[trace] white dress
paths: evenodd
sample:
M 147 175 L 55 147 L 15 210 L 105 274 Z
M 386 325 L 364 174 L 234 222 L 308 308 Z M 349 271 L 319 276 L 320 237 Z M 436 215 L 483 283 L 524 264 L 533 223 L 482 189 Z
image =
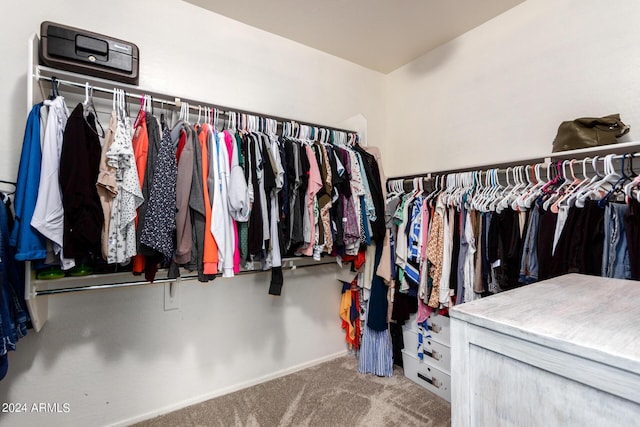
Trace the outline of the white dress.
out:
M 135 225 L 136 211 L 144 200 L 140 186 L 132 143 L 132 132 L 129 117 L 119 117 L 114 141 L 107 153 L 109 165 L 116 168 L 116 179 L 118 186 L 118 192 L 113 201 L 109 226 L 108 252 L 107 263 L 126 263 L 137 254 Z

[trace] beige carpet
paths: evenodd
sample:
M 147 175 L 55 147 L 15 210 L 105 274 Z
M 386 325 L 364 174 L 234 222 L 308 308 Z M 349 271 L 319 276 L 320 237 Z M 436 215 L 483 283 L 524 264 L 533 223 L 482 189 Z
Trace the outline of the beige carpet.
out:
M 403 376 L 402 369 L 396 367 L 392 378 L 382 378 L 371 375 L 363 375 L 357 372 L 357 360 L 352 356 L 345 356 L 280 378 L 198 404 L 137 424 L 138 427 L 191 426 L 345 426 L 450 426 L 450 403 L 432 394 Z

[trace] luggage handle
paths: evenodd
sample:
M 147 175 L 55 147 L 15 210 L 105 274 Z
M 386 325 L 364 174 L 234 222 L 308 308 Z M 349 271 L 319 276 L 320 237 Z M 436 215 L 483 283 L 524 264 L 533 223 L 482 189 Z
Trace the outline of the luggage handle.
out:
M 83 52 L 100 55 L 106 57 L 108 53 L 108 42 L 94 38 L 81 35 L 76 35 L 76 49 Z

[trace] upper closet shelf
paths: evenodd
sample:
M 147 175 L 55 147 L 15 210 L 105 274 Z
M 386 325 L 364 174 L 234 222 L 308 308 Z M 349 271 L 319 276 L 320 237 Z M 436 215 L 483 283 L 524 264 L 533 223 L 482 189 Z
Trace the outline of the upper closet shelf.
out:
M 598 156 L 602 156 L 608 154 L 621 154 L 635 152 L 636 150 L 640 151 L 640 141 L 630 141 L 628 142 L 622 142 L 615 144 L 580 149 L 560 152 L 552 153 L 548 156 L 551 161 L 578 158 Z
M 640 141 L 629 141 L 616 144 L 552 153 L 489 164 L 475 164 L 453 169 L 441 170 L 424 172 L 399 176 L 393 176 L 387 177 L 387 180 L 409 179 L 422 177 L 430 175 L 456 173 L 478 170 L 499 169 L 505 169 L 509 167 L 528 164 L 541 163 L 546 163 L 563 160 L 568 160 L 572 159 L 581 160 L 587 157 L 604 157 L 605 155 L 612 154 L 622 155 L 626 153 L 631 153 L 640 152 Z

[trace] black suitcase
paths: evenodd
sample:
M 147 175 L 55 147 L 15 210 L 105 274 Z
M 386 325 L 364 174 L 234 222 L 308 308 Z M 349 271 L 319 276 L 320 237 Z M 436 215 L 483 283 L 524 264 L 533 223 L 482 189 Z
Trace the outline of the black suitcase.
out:
M 110 37 L 63 25 L 46 21 L 41 24 L 40 55 L 41 62 L 45 65 L 52 67 L 111 80 L 137 85 L 139 80 L 139 50 L 135 44 Z

